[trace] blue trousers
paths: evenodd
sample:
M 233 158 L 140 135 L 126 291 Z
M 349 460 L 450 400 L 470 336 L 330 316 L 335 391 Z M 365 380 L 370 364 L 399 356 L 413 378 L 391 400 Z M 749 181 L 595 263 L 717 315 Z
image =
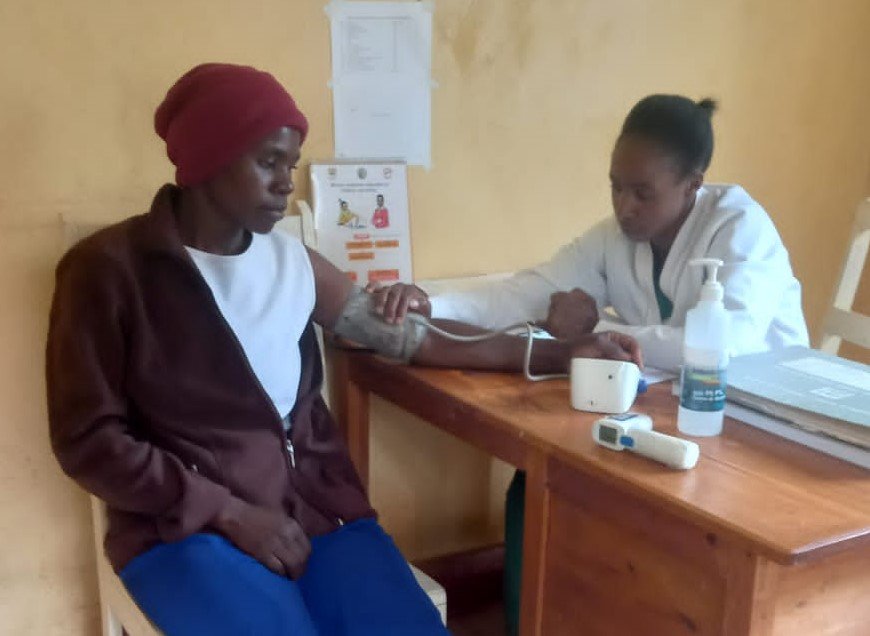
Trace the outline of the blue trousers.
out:
M 168 636 L 443 636 L 448 634 L 435 607 L 415 579 L 407 564 L 391 539 L 374 519 L 365 519 L 348 524 L 329 534 L 311 539 L 312 549 L 305 573 L 297 582 L 275 574 L 220 536 L 209 534 L 196 534 L 180 542 L 162 544 L 135 558 L 119 573 L 122 581 L 145 614 Z

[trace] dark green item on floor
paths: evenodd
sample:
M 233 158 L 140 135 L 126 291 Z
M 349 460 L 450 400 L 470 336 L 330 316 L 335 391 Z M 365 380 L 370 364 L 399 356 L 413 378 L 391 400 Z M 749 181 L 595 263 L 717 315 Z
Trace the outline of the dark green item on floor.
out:
M 522 560 L 525 482 L 525 472 L 517 470 L 507 491 L 505 511 L 505 552 L 504 575 L 504 603 L 507 632 L 510 636 L 516 636 L 519 632 L 520 598 L 522 571 Z

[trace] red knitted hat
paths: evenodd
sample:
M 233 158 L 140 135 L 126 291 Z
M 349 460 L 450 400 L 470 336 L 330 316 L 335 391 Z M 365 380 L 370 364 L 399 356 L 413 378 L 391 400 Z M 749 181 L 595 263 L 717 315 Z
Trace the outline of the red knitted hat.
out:
M 183 186 L 193 186 L 209 180 L 268 134 L 284 126 L 297 130 L 303 142 L 308 130 L 308 122 L 289 94 L 271 74 L 246 66 L 211 63 L 197 66 L 186 73 L 171 87 L 155 114 L 155 131 L 166 142 L 168 157 L 176 167 L 176 182 Z

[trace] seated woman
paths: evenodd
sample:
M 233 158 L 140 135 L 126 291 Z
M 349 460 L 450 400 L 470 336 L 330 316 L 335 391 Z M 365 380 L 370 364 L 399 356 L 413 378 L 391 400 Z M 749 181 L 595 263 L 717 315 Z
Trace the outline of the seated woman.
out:
M 288 93 L 268 74 L 243 65 L 207 64 L 192 69 L 171 88 L 156 113 L 155 125 L 176 168 L 176 184 L 159 189 L 149 211 L 100 231 L 69 250 L 58 267 L 47 348 L 48 401 L 52 446 L 62 468 L 83 487 L 108 503 L 109 526 L 104 546 L 115 569 L 142 610 L 167 635 L 397 636 L 446 634 L 438 615 L 388 535 L 381 529 L 320 392 L 322 373 L 314 322 L 390 356 L 425 364 L 519 370 L 525 343 L 508 337 L 472 346 L 432 341 L 418 325 L 388 324 L 371 313 L 370 298 L 320 255 L 273 228 L 285 212 L 308 123 Z M 638 358 L 636 342 L 621 334 L 598 334 L 574 343 L 543 343 L 535 349 L 535 368 L 565 370 L 572 355 Z M 475 330 L 450 322 L 451 329 Z
M 429 299 L 417 287 L 398 285 L 376 291 L 378 311 L 388 320 L 409 304 L 432 316 L 456 319 L 488 328 L 499 328 L 521 321 L 538 321 L 554 336 L 571 342 L 594 330 L 612 329 L 636 337 L 647 365 L 675 371 L 681 363 L 685 313 L 698 302 L 704 272 L 687 264 L 694 258 L 709 257 L 725 261 L 718 277 L 724 287 L 724 305 L 729 310 L 731 351 L 735 355 L 794 345 L 808 345 L 808 334 L 802 310 L 800 284 L 793 275 L 787 252 L 767 212 L 738 185 L 704 185 L 704 174 L 710 164 L 714 145 L 711 118 L 715 105 L 709 98 L 697 103 L 683 96 L 654 94 L 641 100 L 631 109 L 618 136 L 610 161 L 610 177 L 614 214 L 559 250 L 549 261 L 496 283 Z M 508 554 L 514 565 L 508 568 L 508 602 L 515 608 L 510 622 L 515 623 L 518 600 L 522 513 L 522 474 L 518 474 L 508 493 Z

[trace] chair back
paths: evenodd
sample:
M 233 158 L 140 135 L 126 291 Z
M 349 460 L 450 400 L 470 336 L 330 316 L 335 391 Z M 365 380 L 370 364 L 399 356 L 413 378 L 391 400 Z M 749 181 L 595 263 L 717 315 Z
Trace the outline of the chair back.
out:
M 861 203 L 858 208 L 849 245 L 837 287 L 834 293 L 831 306 L 825 318 L 819 348 L 823 351 L 836 355 L 843 339 L 870 350 L 870 316 L 861 314 L 853 309 L 854 302 L 866 261 L 870 239 L 870 197 Z

